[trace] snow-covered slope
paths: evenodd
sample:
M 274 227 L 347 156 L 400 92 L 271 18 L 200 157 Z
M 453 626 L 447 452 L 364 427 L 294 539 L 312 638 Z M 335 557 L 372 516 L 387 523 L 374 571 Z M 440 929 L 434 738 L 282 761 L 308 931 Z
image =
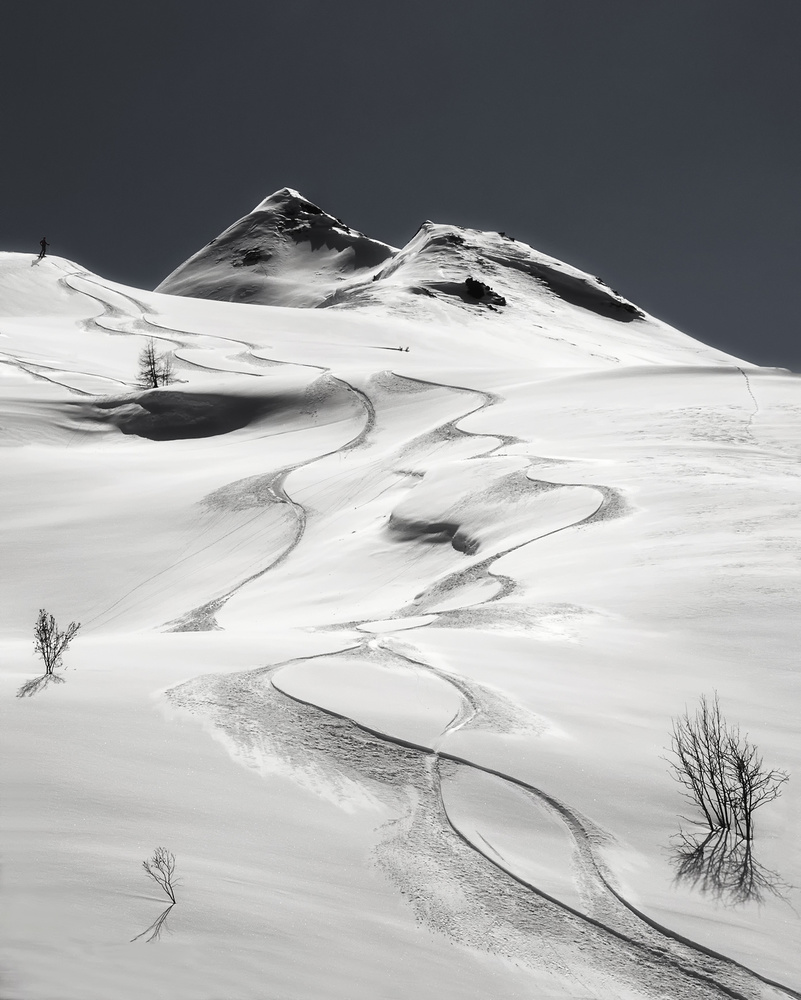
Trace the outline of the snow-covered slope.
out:
M 4 995 L 25 998 L 176 997 L 788 997 L 798 988 L 799 791 L 797 632 L 801 391 L 797 375 L 752 366 L 707 347 L 648 316 L 598 280 L 503 236 L 426 223 L 400 252 L 361 236 L 285 188 L 177 270 L 155 293 L 115 285 L 63 259 L 0 254 L 0 521 L 4 783 Z M 748 864 L 735 851 L 686 854 L 692 816 L 663 760 L 672 718 L 716 689 L 725 712 L 791 780 L 781 798 L 760 811 Z M 14 698 L 36 671 L 30 635 L 38 607 L 84 624 L 66 657 L 65 683 Z M 160 843 L 176 853 L 182 884 L 165 922 L 139 864 Z M 137 356 L 150 339 L 172 358 L 178 382 L 155 390 L 136 387 Z

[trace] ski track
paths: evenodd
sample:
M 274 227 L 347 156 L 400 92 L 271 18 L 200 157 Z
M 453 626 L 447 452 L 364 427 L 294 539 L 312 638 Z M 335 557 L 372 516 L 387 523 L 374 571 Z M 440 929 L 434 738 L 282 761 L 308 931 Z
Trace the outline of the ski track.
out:
M 270 686 L 283 697 L 353 726 L 361 732 L 382 742 L 417 752 L 430 760 L 439 806 L 453 834 L 473 851 L 524 888 L 617 940 L 659 966 L 668 965 L 700 986 L 713 990 L 714 994 L 738 1000 L 747 1000 L 757 994 L 746 993 L 713 977 L 715 972 L 749 977 L 787 997 L 801 998 L 801 994 L 765 977 L 732 959 L 682 936 L 653 920 L 627 901 L 611 884 L 593 850 L 591 839 L 582 818 L 562 802 L 522 779 L 441 748 L 442 739 L 468 723 L 475 713 L 471 709 L 458 723 L 451 720 L 434 747 L 429 747 L 367 725 L 337 711 L 285 691 L 275 683 L 270 669 Z M 582 859 L 589 860 L 593 875 L 606 893 L 625 908 L 641 926 L 623 930 L 574 908 L 534 885 L 498 859 L 496 850 L 483 850 L 457 826 L 449 814 L 441 790 L 440 765 L 442 761 L 464 766 L 497 778 L 521 789 L 543 803 L 563 821 Z M 453 684 L 453 677 L 430 667 L 434 673 Z M 311 661 L 318 657 L 295 659 L 294 664 Z M 709 963 L 722 968 L 709 970 L 704 967 Z M 415 665 L 422 661 L 410 660 Z
M 286 549 L 274 560 L 223 594 L 166 623 L 162 627 L 170 631 L 211 630 L 219 627 L 214 617 L 228 599 L 245 586 L 285 562 L 300 542 L 305 532 L 307 518 L 305 509 L 285 492 L 284 483 L 290 473 L 339 452 L 343 453 L 359 446 L 367 438 L 375 423 L 375 410 L 368 396 L 345 380 L 331 374 L 331 370 L 323 366 L 272 361 L 255 354 L 256 345 L 234 338 L 178 331 L 171 327 L 162 326 L 147 316 L 147 307 L 130 295 L 110 290 L 82 274 L 68 275 L 59 279 L 59 283 L 72 292 L 95 300 L 103 309 L 102 315 L 82 321 L 84 328 L 94 328 L 113 335 L 127 336 L 149 331 L 148 327 L 162 335 L 162 338 L 177 344 L 179 349 L 199 349 L 191 340 L 163 338 L 164 333 L 196 339 L 200 336 L 207 341 L 219 340 L 235 346 L 240 353 L 244 347 L 247 356 L 257 364 L 273 368 L 284 365 L 318 370 L 322 377 L 328 377 L 348 392 L 356 396 L 365 412 L 365 422 L 359 434 L 339 448 L 283 468 L 274 474 L 267 488 L 273 498 L 273 502 L 290 505 L 296 517 L 296 530 Z M 110 624 L 124 612 L 106 617 L 132 595 L 179 565 L 202 553 L 206 547 L 202 547 L 180 558 L 169 566 L 141 582 L 112 604 L 85 622 L 87 626 L 93 624 Z M 70 279 L 72 276 L 131 303 L 140 316 L 132 318 L 100 294 L 78 287 Z M 104 318 L 129 319 L 138 330 L 127 332 L 112 329 L 101 322 Z M 184 357 L 183 363 L 224 374 L 260 375 L 259 374 L 205 366 Z M 257 520 L 259 511 L 243 525 L 239 525 L 223 536 L 222 539 Z M 81 390 L 70 390 L 90 397 L 92 394 Z
M 7 354 L 0 359 L 0 363 L 24 372 L 37 380 L 56 385 L 79 396 L 92 396 L 92 393 L 77 388 L 43 374 L 40 369 L 56 371 L 63 371 L 63 369 L 52 368 L 48 366 L 25 362 L 12 355 Z M 75 372 L 72 374 L 89 374 Z
M 365 725 L 334 710 L 283 691 L 272 679 L 277 666 L 270 669 L 270 685 L 279 696 L 345 722 L 378 741 L 417 752 L 430 762 L 429 770 L 442 814 L 454 836 L 520 886 L 589 924 L 660 966 L 670 965 L 698 987 L 735 1000 L 748 1000 L 750 995 L 715 978 L 715 973 L 736 973 L 799 1000 L 801 994 L 764 977 L 731 959 L 688 939 L 657 923 L 626 900 L 612 885 L 592 846 L 592 839 L 582 818 L 565 804 L 524 780 L 443 749 L 447 738 L 470 724 L 482 714 L 481 700 L 468 682 L 398 650 L 379 637 L 366 637 L 347 649 L 386 650 L 406 661 L 412 668 L 428 670 L 459 691 L 463 707 L 449 720 L 432 748 Z M 564 823 L 581 859 L 602 891 L 634 918 L 635 927 L 622 929 L 577 910 L 523 878 L 480 833 L 484 847 L 465 834 L 449 814 L 442 790 L 441 762 L 480 771 L 520 789 L 543 804 Z M 271 502 L 290 505 L 296 519 L 294 535 L 284 551 L 266 566 L 246 578 L 225 593 L 164 626 L 173 631 L 216 628 L 215 614 L 233 594 L 286 561 L 301 542 L 307 525 L 307 510 L 286 492 L 285 481 L 291 472 L 364 445 L 375 425 L 376 413 L 369 395 L 322 366 L 301 365 L 317 370 L 357 398 L 366 416 L 361 431 L 341 447 L 277 471 L 266 485 Z M 617 492 L 602 484 L 566 483 L 531 480 L 544 486 L 585 486 L 599 491 L 599 505 L 589 516 L 508 548 L 430 584 L 414 604 L 398 611 L 392 618 L 423 612 L 426 595 L 434 602 L 442 591 L 489 575 L 500 581 L 499 591 L 476 605 L 481 606 L 511 594 L 516 585 L 512 578 L 492 573 L 492 564 L 512 551 L 569 528 L 578 528 L 609 516 L 618 516 L 625 505 Z M 103 309 L 102 315 L 83 321 L 84 325 L 115 335 L 126 335 L 103 324 L 102 319 L 132 319 L 136 333 L 154 330 L 183 349 L 197 349 L 196 337 L 236 344 L 249 362 L 272 367 L 295 363 L 275 361 L 255 354 L 256 346 L 243 341 L 176 330 L 161 325 L 146 315 L 147 308 L 129 295 L 108 291 L 130 302 L 140 315 L 133 319 L 100 295 L 75 286 L 70 277 L 97 285 L 80 273 L 59 279 L 64 286 L 97 301 Z M 395 378 L 480 397 L 480 401 L 464 413 L 433 429 L 447 436 L 485 437 L 498 442 L 481 455 L 485 457 L 521 440 L 511 435 L 467 432 L 458 426 L 461 421 L 500 401 L 498 396 L 481 390 L 405 376 L 392 372 Z M 258 377 L 258 373 L 215 368 L 175 353 L 182 363 L 210 371 Z M 739 369 L 755 407 L 748 420 L 748 433 L 760 408 L 745 370 Z M 102 618 L 137 590 L 154 581 L 161 573 L 138 585 L 95 619 Z M 15 359 L 3 362 L 17 365 L 31 375 L 54 382 Z M 307 662 L 316 657 L 301 657 L 282 666 Z M 169 569 L 199 554 L 189 552 Z M 195 341 L 175 339 L 192 336 Z
M 754 407 L 748 418 L 746 426 L 746 433 L 750 435 L 752 439 L 756 440 L 753 434 L 753 424 L 756 417 L 760 411 L 759 403 L 753 391 L 752 385 L 747 373 L 743 368 L 738 366 L 737 369 L 742 375 L 745 382 L 748 393 L 753 403 Z
M 357 435 L 340 447 L 302 462 L 285 467 L 274 474 L 267 487 L 276 502 L 290 505 L 296 516 L 296 530 L 294 536 L 284 551 L 268 565 L 247 577 L 221 596 L 193 609 L 179 618 L 167 623 L 163 626 L 171 631 L 192 631 L 218 627 L 215 618 L 216 614 L 232 596 L 246 586 L 285 562 L 300 543 L 305 533 L 307 522 L 307 513 L 304 507 L 292 498 L 284 488 L 285 481 L 291 473 L 335 454 L 343 453 L 358 447 L 365 441 L 375 424 L 375 410 L 368 396 L 343 379 L 332 375 L 328 369 L 321 369 L 324 373 L 321 377 L 328 377 L 356 396 L 365 411 L 365 424 Z

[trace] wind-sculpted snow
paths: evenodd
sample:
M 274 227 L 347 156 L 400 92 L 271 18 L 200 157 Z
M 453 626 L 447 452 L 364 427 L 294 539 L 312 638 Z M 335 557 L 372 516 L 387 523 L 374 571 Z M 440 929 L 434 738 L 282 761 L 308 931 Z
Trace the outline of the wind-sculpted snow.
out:
M 123 432 L 158 441 L 179 440 L 223 435 L 252 426 L 257 430 L 260 424 L 274 434 L 276 426 L 290 426 L 312 412 L 325 411 L 332 422 L 347 420 L 351 415 L 352 405 L 348 394 L 330 380 L 321 385 L 316 383 L 286 389 L 282 387 L 264 392 L 263 381 L 252 394 L 239 391 L 201 393 L 171 389 L 153 390 L 121 397 L 108 397 L 95 401 L 84 411 L 86 418 L 114 425 Z
M 429 473 L 390 515 L 389 529 L 402 539 L 429 539 L 434 542 L 447 539 L 455 550 L 471 555 L 494 548 L 511 548 L 514 544 L 531 540 L 532 530 L 543 535 L 581 521 L 599 508 L 602 499 L 593 489 L 535 482 L 522 474 L 528 463 L 512 459 L 497 458 L 449 464 Z
M 781 799 L 762 810 L 744 876 L 733 853 L 705 869 L 663 759 L 672 717 L 711 689 L 774 766 L 801 773 L 796 662 L 799 573 L 799 382 L 793 374 L 755 368 L 696 342 L 643 313 L 597 279 L 502 235 L 426 223 L 400 252 L 362 236 L 288 189 L 268 200 L 164 282 L 173 291 L 214 295 L 211 300 L 126 289 L 60 259 L 0 255 L 0 525 L 3 682 L 9 697 L 10 805 L 22 818 L 2 846 L 15 917 L 6 963 L 33 996 L 85 1000 L 163 992 L 188 1000 L 265 995 L 347 997 L 780 998 L 798 986 L 798 796 L 792 779 Z M 83 624 L 59 684 L 34 685 L 29 629 L 39 607 Z M 142 855 L 160 843 L 176 854 L 184 882 L 164 924 L 135 879 Z M 171 358 L 178 381 L 149 391 L 136 384 L 139 351 L 150 339 Z M 761 897 L 723 892 L 751 875 L 764 879 Z M 221 301 L 250 286 L 271 308 Z
M 591 277 L 554 260 L 532 260 L 522 253 L 507 253 L 502 256 L 493 253 L 487 256 L 496 263 L 528 275 L 545 286 L 554 294 L 566 302 L 621 322 L 631 322 L 636 319 L 644 319 L 644 313 L 609 287 L 600 279 Z
M 159 392 L 152 391 L 121 399 L 107 398 L 94 404 L 92 415 L 117 427 L 124 433 L 159 441 L 205 437 L 236 431 L 266 417 L 275 415 L 290 405 L 290 400 L 249 398 L 236 394 L 203 394 L 167 390 Z

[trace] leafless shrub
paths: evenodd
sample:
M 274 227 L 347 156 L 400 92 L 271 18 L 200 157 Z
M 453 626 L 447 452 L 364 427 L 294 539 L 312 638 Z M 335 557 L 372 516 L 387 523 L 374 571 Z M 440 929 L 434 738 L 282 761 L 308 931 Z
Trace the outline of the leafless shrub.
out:
M 138 361 L 139 365 L 139 370 L 138 374 L 139 382 L 144 388 L 156 388 L 173 383 L 175 379 L 172 357 L 169 352 L 159 353 L 156 349 L 154 340 L 151 338 L 140 353 Z
M 142 862 L 143 867 L 147 874 L 162 890 L 174 904 L 176 900 L 174 892 L 175 882 L 175 858 L 173 854 L 162 847 L 157 847 L 150 858 Z
M 687 711 L 673 721 L 669 762 L 674 778 L 685 788 L 685 796 L 699 807 L 710 830 L 731 830 L 737 836 L 749 842 L 753 837 L 753 813 L 761 806 L 776 799 L 781 793 L 781 786 L 789 779 L 786 771 L 766 769 L 762 756 L 746 735 L 742 736 L 738 727 L 729 725 L 721 713 L 718 697 L 716 692 L 711 702 L 703 695 L 698 708 L 692 718 Z
M 42 657 L 45 665 L 45 676 L 50 677 L 54 676 L 54 671 L 62 666 L 62 656 L 80 628 L 80 623 L 73 622 L 62 632 L 58 627 L 53 615 L 47 613 L 46 609 L 40 609 L 34 628 L 34 651 Z

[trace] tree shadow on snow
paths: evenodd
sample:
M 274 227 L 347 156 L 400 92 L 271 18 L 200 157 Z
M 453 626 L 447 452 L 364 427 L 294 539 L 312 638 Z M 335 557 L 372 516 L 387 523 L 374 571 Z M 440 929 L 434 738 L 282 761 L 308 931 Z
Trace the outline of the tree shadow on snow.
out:
M 17 697 L 30 697 L 42 690 L 50 683 L 64 683 L 64 678 L 53 673 L 46 673 L 24 683 L 17 691 Z
M 751 902 L 763 903 L 766 894 L 783 898 L 783 890 L 788 887 L 777 873 L 760 864 L 753 855 L 751 842 L 726 830 L 714 830 L 704 836 L 681 833 L 673 839 L 671 860 L 675 873 L 675 884 L 685 884 L 726 905 L 736 906 Z
M 138 935 L 131 939 L 132 942 L 148 935 L 145 939 L 146 943 L 159 939 L 163 930 L 169 930 L 166 921 L 171 910 L 175 904 L 171 902 L 159 915 L 154 922 Z

